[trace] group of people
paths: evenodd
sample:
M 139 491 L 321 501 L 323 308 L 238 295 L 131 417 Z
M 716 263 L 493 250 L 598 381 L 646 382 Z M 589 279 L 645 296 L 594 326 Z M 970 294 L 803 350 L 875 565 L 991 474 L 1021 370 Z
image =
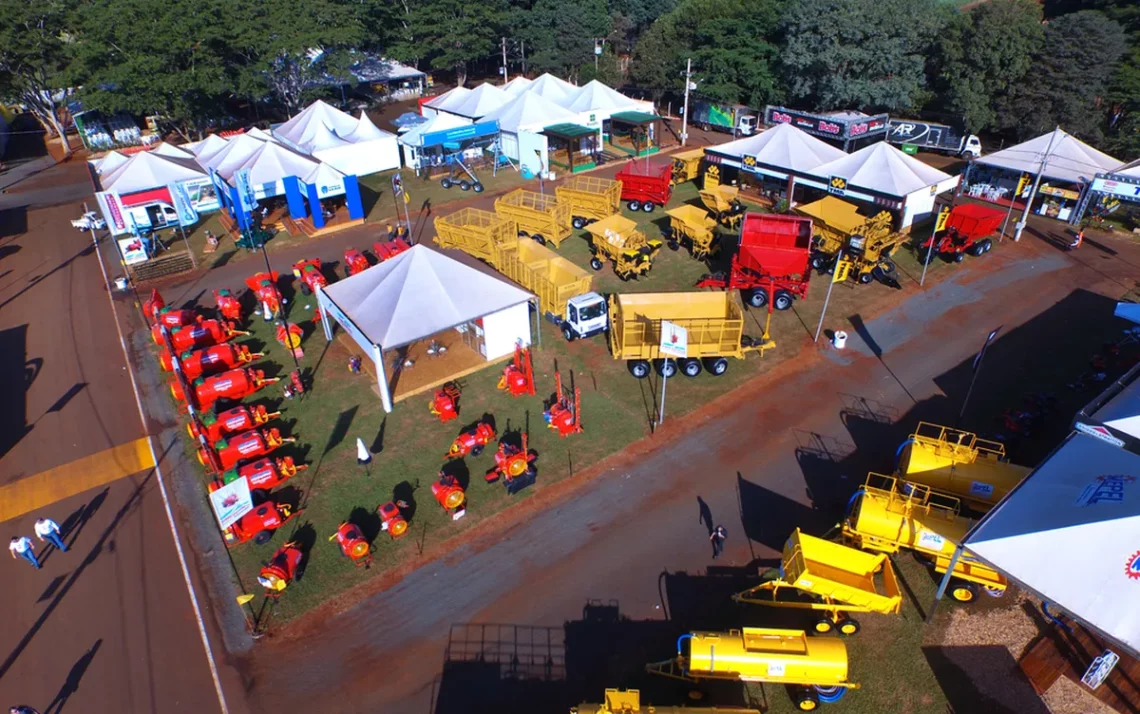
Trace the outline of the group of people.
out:
M 63 552 L 67 552 L 68 548 L 62 538 L 61 530 L 58 524 L 50 518 L 38 518 L 34 525 L 34 533 L 41 542 L 49 544 Z M 42 567 L 35 551 L 35 546 L 32 540 L 26 536 L 16 536 L 11 539 L 9 549 L 13 559 L 23 558 L 37 570 Z

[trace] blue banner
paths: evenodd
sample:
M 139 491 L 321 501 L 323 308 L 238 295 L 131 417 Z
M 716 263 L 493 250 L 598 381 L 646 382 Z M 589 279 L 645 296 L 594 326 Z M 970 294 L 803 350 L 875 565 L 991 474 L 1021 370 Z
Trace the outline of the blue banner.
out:
M 234 173 L 233 178 L 234 178 L 242 210 L 246 215 L 251 214 L 257 205 L 253 186 L 250 180 L 250 173 L 249 169 L 242 169 Z
M 179 225 L 183 227 L 192 225 L 200 219 L 197 211 L 190 200 L 184 184 L 178 183 L 168 184 L 167 188 L 172 200 L 173 206 L 178 216 Z
M 500 129 L 497 121 L 492 120 L 454 128 L 443 131 L 424 133 L 421 138 L 421 146 L 430 147 L 450 142 L 467 141 L 494 135 L 499 133 Z

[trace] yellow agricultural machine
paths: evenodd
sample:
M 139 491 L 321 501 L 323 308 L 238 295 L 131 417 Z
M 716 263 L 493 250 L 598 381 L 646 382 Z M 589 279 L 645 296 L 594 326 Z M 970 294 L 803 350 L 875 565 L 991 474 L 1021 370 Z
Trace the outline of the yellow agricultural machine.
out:
M 590 266 L 595 270 L 601 270 L 606 259 L 613 262 L 615 272 L 620 279 L 626 280 L 647 274 L 652 266 L 652 262 L 662 246 L 661 240 L 649 240 L 636 227 L 636 223 L 618 213 L 607 218 L 587 225 L 586 230 L 591 234 L 591 249 L 592 255 Z
M 573 176 L 555 189 L 557 201 L 570 206 L 571 224 L 574 229 L 582 229 L 588 224 L 606 218 L 619 212 L 622 186 L 620 181 L 592 176 Z
M 640 691 L 635 689 L 623 690 L 606 688 L 603 703 L 583 703 L 571 708 L 570 714 L 762 714 L 759 710 L 737 707 L 687 707 L 641 705 Z
M 734 601 L 769 606 L 812 610 L 825 613 L 814 622 L 814 630 L 818 633 L 837 631 L 844 635 L 855 635 L 860 629 L 860 623 L 847 615 L 852 612 L 866 613 L 897 614 L 901 609 L 902 596 L 898 580 L 886 553 L 873 554 L 804 534 L 797 527 L 784 546 L 781 565 L 776 578 L 733 596 Z M 781 590 L 796 592 L 809 598 L 794 600 L 780 599 Z M 882 587 L 876 586 L 876 573 L 881 573 Z
M 670 218 L 670 224 L 664 235 L 671 249 L 676 250 L 682 243 L 690 248 L 693 257 L 698 260 L 704 260 L 717 252 L 718 246 L 716 242 L 716 221 L 703 209 L 693 205 L 687 204 L 665 211 Z
M 681 636 L 677 643 L 677 654 L 673 659 L 647 665 L 647 672 L 686 681 L 723 680 L 746 682 L 763 682 L 789 685 L 796 707 L 802 711 L 814 711 L 822 703 L 833 703 L 842 698 L 848 689 L 857 689 L 859 685 L 848 680 L 848 658 L 845 644 L 838 638 L 810 637 L 802 630 L 746 627 L 725 633 L 711 632 L 695 632 Z
M 796 207 L 798 213 L 812 218 L 816 233 L 811 267 L 818 270 L 834 269 L 837 255 L 842 251 L 842 259 L 851 263 L 849 275 L 863 285 L 876 279 L 897 288 L 896 267 L 891 257 L 910 237 L 892 230 L 893 217 L 889 211 L 882 211 L 870 219 L 860 215 L 855 206 L 832 196 L 828 196 L 815 202 Z
M 495 200 L 495 213 L 516 222 L 520 236 L 529 237 L 541 244 L 552 243 L 556 248 L 560 246 L 561 242 L 571 235 L 570 205 L 558 202 L 556 196 L 537 193 L 519 189 Z
M 1027 475 L 1031 469 L 1010 463 L 1001 443 L 978 438 L 976 434 L 920 421 L 915 431 L 899 448 L 896 475 L 908 483 L 925 485 L 934 491 L 948 494 L 958 498 L 969 507 L 982 511 L 989 510 Z
M 699 176 L 700 164 L 704 156 L 704 148 L 699 148 L 672 154 L 672 181 L 674 185 L 687 182 L 695 179 Z
M 739 188 L 735 186 L 717 185 L 700 190 L 699 195 L 703 204 L 719 223 L 732 230 L 738 230 L 746 206 L 739 200 Z
M 916 484 L 901 484 L 893 477 L 870 473 L 866 482 L 852 499 L 849 511 L 842 524 L 842 534 L 845 541 L 861 549 L 891 554 L 903 549 L 911 550 L 932 561 L 936 573 L 946 573 L 956 548 L 971 526 L 971 521 L 959 515 L 960 504 L 956 498 L 931 492 L 929 487 Z M 1006 578 L 965 551 L 955 565 L 949 589 L 950 596 L 960 602 L 970 602 L 976 599 L 979 589 L 994 597 L 1000 597 L 1007 588 Z

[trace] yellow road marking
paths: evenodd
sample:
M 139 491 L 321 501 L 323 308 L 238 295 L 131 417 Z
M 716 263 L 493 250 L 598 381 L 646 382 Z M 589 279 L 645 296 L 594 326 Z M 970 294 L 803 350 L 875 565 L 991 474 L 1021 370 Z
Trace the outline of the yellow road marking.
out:
M 146 437 L 105 450 L 19 480 L 0 487 L 0 522 L 6 521 L 99 486 L 152 467 L 155 463 Z

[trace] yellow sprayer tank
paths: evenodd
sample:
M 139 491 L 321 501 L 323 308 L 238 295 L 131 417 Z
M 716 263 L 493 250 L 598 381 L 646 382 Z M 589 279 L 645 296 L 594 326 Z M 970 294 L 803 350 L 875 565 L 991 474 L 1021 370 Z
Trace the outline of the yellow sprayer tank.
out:
M 606 218 L 619 212 L 622 185 L 620 181 L 593 176 L 580 175 L 572 177 L 556 188 L 555 193 L 559 202 L 570 206 L 571 221 L 573 228 L 580 229 L 590 222 Z
M 635 689 L 623 690 L 606 688 L 604 702 L 599 704 L 583 703 L 570 709 L 571 714 L 762 714 L 758 710 L 738 707 L 682 707 L 641 705 L 640 691 Z
M 513 220 L 517 223 L 519 232 L 541 243 L 552 242 L 556 248 L 571 234 L 570 206 L 559 201 L 554 195 L 538 193 L 519 189 L 495 200 L 495 210 L 499 215 Z
M 745 627 L 725 633 L 709 632 L 693 632 L 689 639 L 688 674 L 694 678 L 713 678 L 755 682 L 769 682 L 798 685 L 849 686 L 847 649 L 843 641 L 832 637 L 810 637 L 802 630 Z
M 1002 443 L 978 438 L 972 433 L 920 421 L 917 428 L 900 449 L 897 474 L 907 482 L 928 486 L 935 491 L 947 493 L 959 498 L 970 506 L 984 511 L 992 507 L 1026 476 L 1032 469 L 1009 463 Z

